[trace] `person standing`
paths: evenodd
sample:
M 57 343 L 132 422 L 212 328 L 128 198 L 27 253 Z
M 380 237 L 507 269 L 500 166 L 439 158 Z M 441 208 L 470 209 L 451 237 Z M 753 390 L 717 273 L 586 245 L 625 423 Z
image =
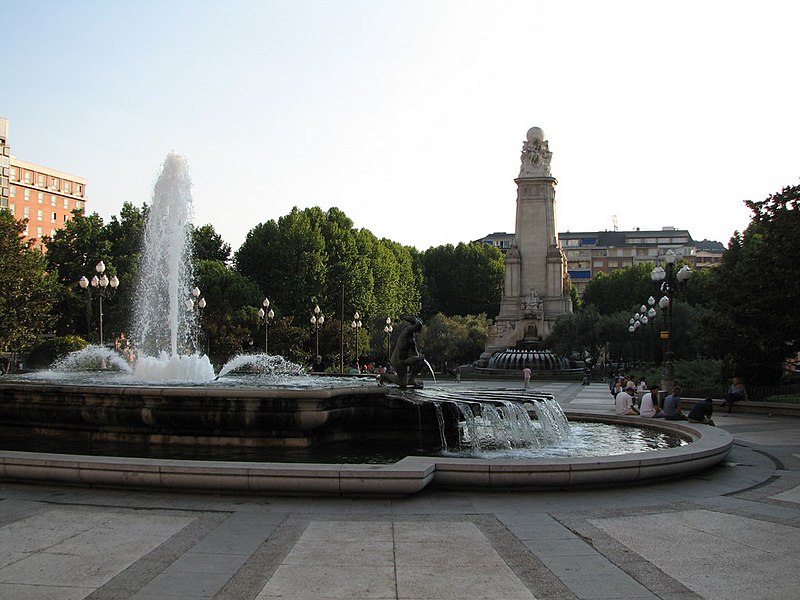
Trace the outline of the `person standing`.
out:
M 522 371 L 524 384 L 524 389 L 529 389 L 530 382 L 532 373 L 531 369 L 529 367 L 525 367 Z

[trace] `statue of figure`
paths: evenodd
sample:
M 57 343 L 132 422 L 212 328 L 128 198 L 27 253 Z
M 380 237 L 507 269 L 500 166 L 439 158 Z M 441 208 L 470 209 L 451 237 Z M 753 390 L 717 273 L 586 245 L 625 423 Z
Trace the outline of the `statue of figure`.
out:
M 549 149 L 549 145 L 548 141 L 544 139 L 544 133 L 539 127 L 532 127 L 527 134 L 527 139 L 523 144 L 519 177 L 534 176 L 551 176 L 550 165 L 552 154 Z
M 417 382 L 415 378 L 423 368 L 425 362 L 424 357 L 420 355 L 416 343 L 416 335 L 422 328 L 422 321 L 418 316 L 405 315 L 401 317 L 400 330 L 390 358 L 391 365 L 396 373 L 384 373 L 380 375 L 379 383 L 392 382 L 403 388 L 410 386 L 415 387 L 422 387 L 422 382 Z
M 527 296 L 523 305 L 523 314 L 526 316 L 539 318 L 543 310 L 543 303 L 534 288 L 531 288 Z

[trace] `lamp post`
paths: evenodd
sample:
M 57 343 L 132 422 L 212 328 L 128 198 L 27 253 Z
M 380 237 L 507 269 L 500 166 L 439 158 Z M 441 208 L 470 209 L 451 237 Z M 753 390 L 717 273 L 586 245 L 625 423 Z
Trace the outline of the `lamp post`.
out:
M 310 321 L 315 331 L 316 339 L 316 347 L 315 356 L 319 356 L 319 327 L 323 324 L 325 319 L 324 315 L 318 305 L 315 305 Z
M 105 273 L 106 267 L 105 263 L 101 259 L 95 267 L 96 273 L 90 281 L 83 275 L 78 282 L 81 289 L 88 289 L 89 285 L 98 290 L 99 302 L 99 336 L 100 346 L 104 345 L 103 328 L 103 293 L 108 286 L 115 290 L 118 287 L 120 282 L 115 274 L 109 279 Z
M 350 326 L 353 328 L 355 340 L 355 362 L 357 371 L 360 373 L 359 352 L 359 342 L 358 338 L 360 330 L 362 327 L 362 321 L 359 319 L 361 318 L 358 311 L 354 312 L 353 320 Z
M 259 319 L 263 318 L 265 321 L 265 354 L 268 354 L 268 335 L 269 325 L 270 321 L 274 318 L 274 311 L 269 308 L 270 302 L 268 298 L 265 298 L 262 303 L 262 308 L 259 309 L 258 313 Z
M 390 342 L 391 334 L 393 330 L 392 322 L 391 318 L 387 317 L 385 326 L 383 330 L 386 335 L 387 343 L 387 348 L 386 361 L 387 367 L 389 366 L 391 353 Z
M 661 387 L 664 394 L 671 394 L 675 379 L 672 346 L 671 342 L 673 321 L 673 300 L 679 284 L 685 283 L 692 275 L 691 269 L 685 265 L 675 273 L 675 264 L 677 257 L 673 250 L 669 250 L 665 253 L 664 260 L 666 269 L 658 265 L 651 271 L 651 278 L 653 282 L 660 284 L 660 290 L 663 295 L 657 303 L 666 316 L 666 330 L 660 332 L 660 337 L 665 340 L 665 349 Z
M 191 296 L 185 300 L 185 305 L 188 311 L 195 312 L 196 309 L 198 329 L 200 329 L 201 321 L 201 312 L 207 305 L 205 298 L 201 296 L 201 290 L 196 285 L 191 291 Z M 198 352 L 198 339 L 193 340 L 188 340 L 193 343 L 195 352 Z M 191 335 L 191 331 L 187 332 L 187 336 Z

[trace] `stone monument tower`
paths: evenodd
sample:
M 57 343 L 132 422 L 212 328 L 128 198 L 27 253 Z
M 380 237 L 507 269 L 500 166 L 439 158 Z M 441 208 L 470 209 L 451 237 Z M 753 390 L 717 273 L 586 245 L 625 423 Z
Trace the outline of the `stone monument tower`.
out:
M 541 341 L 550 331 L 552 325 L 559 316 L 572 312 L 567 264 L 558 236 L 556 221 L 555 192 L 556 179 L 551 175 L 550 164 L 552 155 L 542 129 L 533 126 L 527 133 L 527 140 L 523 143 L 519 175 L 515 180 L 518 188 L 516 210 L 515 243 L 506 253 L 504 290 L 498 317 L 490 330 L 486 351 L 481 358 L 488 359 L 494 352 Z

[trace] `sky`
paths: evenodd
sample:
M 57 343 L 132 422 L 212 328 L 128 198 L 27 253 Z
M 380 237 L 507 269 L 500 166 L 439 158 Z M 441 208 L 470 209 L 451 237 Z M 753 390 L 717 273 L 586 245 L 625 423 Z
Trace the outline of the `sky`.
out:
M 761 200 L 799 181 L 800 159 L 796 27 L 800 17 L 797 1 L 677 0 L 667 3 L 633 1 L 445 0 L 136 0 L 0 0 L 4 36 L 0 115 L 10 120 L 9 143 L 17 158 L 87 178 L 87 209 L 109 219 L 127 201 L 139 206 L 151 200 L 152 188 L 168 152 L 186 156 L 192 177 L 195 225 L 210 224 L 236 250 L 254 225 L 286 215 L 295 207 L 339 207 L 357 227 L 418 249 L 478 239 L 492 232 L 513 232 L 521 147 L 530 126 L 542 127 L 552 153 L 559 231 L 580 231 L 685 228 L 696 238 L 726 242 L 751 221 L 744 199 Z

